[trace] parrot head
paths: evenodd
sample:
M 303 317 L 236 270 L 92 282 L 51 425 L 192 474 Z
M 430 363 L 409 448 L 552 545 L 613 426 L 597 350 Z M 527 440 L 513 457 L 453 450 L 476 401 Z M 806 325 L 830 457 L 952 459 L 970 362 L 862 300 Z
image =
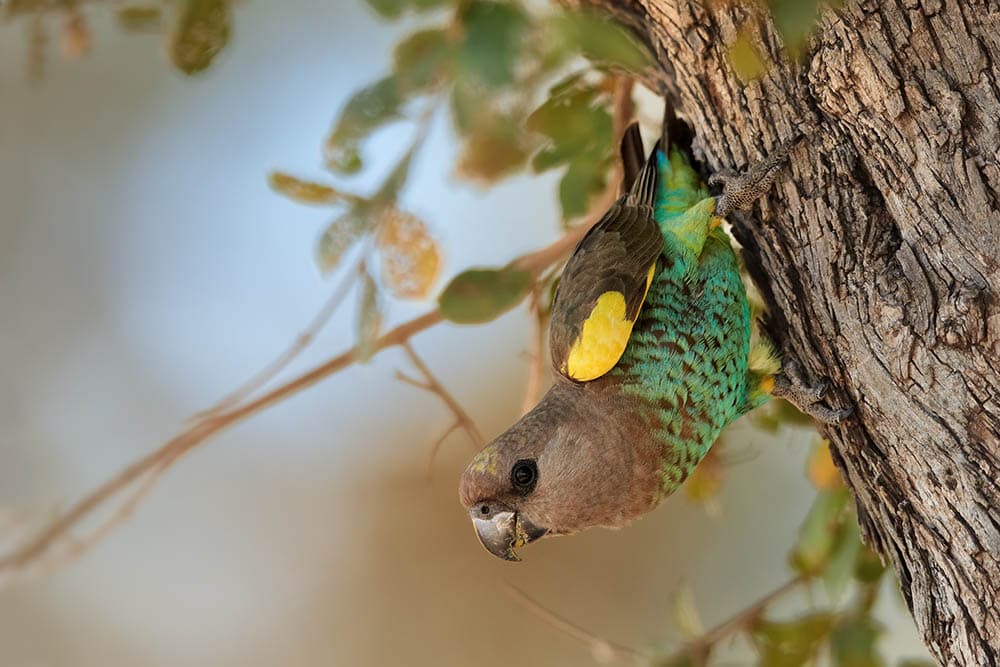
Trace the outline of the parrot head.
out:
M 649 458 L 656 455 L 642 446 L 642 438 L 634 440 L 635 420 L 615 420 L 613 407 L 591 398 L 582 386 L 557 382 L 537 406 L 479 452 L 466 469 L 460 482 L 460 500 L 468 512 L 480 541 L 490 553 L 505 560 L 520 560 L 515 550 L 542 537 L 574 533 L 594 526 L 620 527 L 657 504 L 661 480 Z

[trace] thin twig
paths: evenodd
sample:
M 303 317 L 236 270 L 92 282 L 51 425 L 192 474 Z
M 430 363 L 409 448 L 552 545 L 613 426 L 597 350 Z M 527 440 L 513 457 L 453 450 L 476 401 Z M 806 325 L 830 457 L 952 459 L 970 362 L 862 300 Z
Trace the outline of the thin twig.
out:
M 612 125 L 615 148 L 619 145 L 625 131 L 635 114 L 635 107 L 632 95 L 634 84 L 634 80 L 628 77 L 619 77 L 616 82 L 613 94 L 613 102 Z M 624 166 L 620 160 L 615 160 L 613 183 L 620 183 L 624 175 Z
M 102 536 L 125 521 L 163 473 L 187 453 L 221 432 L 352 365 L 357 361 L 359 349 L 355 346 L 258 397 L 222 411 L 208 414 L 150 453 L 133 462 L 85 496 L 53 521 L 33 538 L 0 557 L 0 589 L 18 577 L 64 565 L 80 555 L 94 543 L 88 540 L 78 544 L 83 547 L 72 550 L 70 559 L 54 554 L 62 540 L 70 539 L 74 529 L 94 512 L 123 493 L 129 486 L 141 479 L 147 478 L 139 493 L 126 499 L 98 533 Z M 586 220 L 548 246 L 520 257 L 512 262 L 515 267 L 530 272 L 536 280 L 548 268 L 567 255 L 616 198 L 617 187 L 614 179 L 594 204 Z M 442 322 L 444 316 L 436 309 L 397 326 L 371 343 L 371 354 L 407 342 L 411 337 Z M 627 119 L 619 115 L 629 108 L 620 95 L 615 102 L 615 129 L 624 128 Z
M 545 378 L 544 350 L 547 319 L 541 305 L 541 297 L 540 292 L 537 287 L 531 294 L 530 310 L 533 318 L 533 328 L 529 358 L 529 373 L 521 409 L 521 415 L 525 414 L 539 401 Z
M 442 445 L 452 433 L 461 428 L 462 424 L 456 420 L 433 442 L 429 450 L 426 473 L 426 479 L 430 482 L 433 478 L 433 464 Z
M 354 364 L 357 359 L 358 349 L 354 347 L 309 370 L 257 398 L 223 412 L 209 415 L 193 424 L 157 449 L 132 463 L 75 504 L 27 543 L 0 558 L 0 588 L 10 582 L 14 576 L 46 565 L 33 562 L 48 557 L 52 548 L 62 539 L 71 534 L 73 528 L 106 502 L 110 501 L 131 484 L 165 461 L 165 468 L 173 465 L 181 456 L 219 433 Z M 413 336 L 442 322 L 443 318 L 439 310 L 435 309 L 396 327 L 373 342 L 373 353 L 401 344 Z M 567 242 L 567 238 L 577 238 L 583 234 L 578 227 L 547 247 L 529 255 L 528 265 L 542 269 L 560 259 L 574 244 Z
M 689 657 L 697 664 L 703 664 L 707 659 L 709 650 L 720 641 L 738 632 L 748 629 L 761 615 L 767 607 L 777 599 L 794 590 L 807 581 L 804 577 L 798 576 L 791 579 L 724 621 L 710 629 L 700 636 L 690 641 L 661 662 L 669 664 L 685 656 Z
M 343 301 L 359 274 L 355 268 L 346 272 L 329 297 L 306 328 L 300 332 L 291 345 L 266 366 L 239 387 L 209 409 L 196 414 L 193 419 L 198 420 L 224 411 L 238 404 L 270 382 L 305 350 L 311 345 L 315 338 L 326 325 Z
M 435 458 L 442 444 L 453 431 L 460 428 L 465 431 L 476 450 L 480 449 L 484 444 L 484 440 L 478 427 L 461 405 L 445 388 L 414 349 L 408 340 L 402 346 L 410 360 L 425 378 L 423 382 L 411 378 L 400 372 L 396 372 L 397 379 L 429 392 L 439 397 L 453 414 L 455 418 L 453 425 L 440 436 L 431 446 L 428 461 L 428 479 L 430 479 Z
M 228 409 L 238 404 L 270 382 L 305 350 L 309 347 L 337 310 L 363 269 L 364 258 L 355 268 L 346 272 L 330 296 L 308 325 L 295 339 L 290 346 L 266 366 L 239 387 L 213 406 L 194 415 L 193 420 L 201 419 Z M 412 154 L 419 150 L 428 135 L 436 105 L 431 105 L 422 112 L 417 122 L 417 132 L 407 153 Z M 365 200 L 355 195 L 342 195 L 356 204 Z
M 133 494 L 126 498 L 118 508 L 104 521 L 84 537 L 67 540 L 67 547 L 64 553 L 56 553 L 48 560 L 44 560 L 39 563 L 38 575 L 42 575 L 55 571 L 76 560 L 83 554 L 111 533 L 116 527 L 129 519 L 143 501 L 153 490 L 160 479 L 167 471 L 173 462 L 169 459 L 165 459 L 147 473 Z M 0 580 L 0 588 L 4 581 Z
M 556 629 L 588 646 L 595 660 L 604 663 L 620 661 L 626 658 L 642 660 L 648 658 L 649 654 L 626 645 L 613 642 L 598 636 L 564 618 L 546 607 L 531 597 L 521 589 L 506 581 L 500 581 L 504 590 L 527 609 Z

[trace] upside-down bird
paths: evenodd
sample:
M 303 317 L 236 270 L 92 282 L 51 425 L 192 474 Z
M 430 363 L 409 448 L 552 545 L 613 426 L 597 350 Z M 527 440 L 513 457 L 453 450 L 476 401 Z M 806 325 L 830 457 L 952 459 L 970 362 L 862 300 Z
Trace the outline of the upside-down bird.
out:
M 553 300 L 549 337 L 555 382 L 536 406 L 475 456 L 461 478 L 460 495 L 481 542 L 492 554 L 507 560 L 519 560 L 515 550 L 544 536 L 565 535 L 595 526 L 620 527 L 650 510 L 678 488 L 700 462 L 726 425 L 778 394 L 821 421 L 839 422 L 850 412 L 822 405 L 827 383 L 809 386 L 790 364 L 782 373 L 779 358 L 757 329 L 735 251 L 720 222 L 730 211 L 747 208 L 767 191 L 786 159 L 787 149 L 780 149 L 742 175 L 712 177 L 724 186 L 721 196 L 710 196 L 682 148 L 669 145 L 666 121 L 664 135 L 646 158 L 637 124 L 629 127 L 622 138 L 623 194 L 579 243 L 567 263 Z

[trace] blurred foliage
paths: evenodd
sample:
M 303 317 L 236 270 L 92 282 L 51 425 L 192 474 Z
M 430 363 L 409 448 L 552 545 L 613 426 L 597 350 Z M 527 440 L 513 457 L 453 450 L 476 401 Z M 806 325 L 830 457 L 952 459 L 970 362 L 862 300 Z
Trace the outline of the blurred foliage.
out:
M 806 464 L 806 475 L 818 492 L 806 514 L 787 557 L 792 577 L 786 584 L 714 629 L 703 630 L 691 589 L 683 584 L 672 599 L 671 614 L 674 628 L 681 639 L 681 647 L 652 661 L 660 667 L 702 667 L 734 663 L 714 660 L 718 648 L 740 637 L 757 654 L 756 667 L 802 667 L 810 665 L 829 665 L 833 667 L 889 667 L 878 647 L 883 628 L 873 614 L 887 570 L 878 556 L 862 542 L 854 505 L 830 454 L 828 441 L 817 438 Z M 708 504 L 709 514 L 718 511 L 716 496 L 723 487 L 721 475 L 731 456 L 720 440 L 684 486 L 690 500 Z M 773 603 L 794 591 L 807 591 L 812 602 L 809 610 L 783 619 L 770 611 Z M 931 662 L 905 658 L 896 667 L 927 667 Z M 818 605 L 815 596 L 818 588 L 825 593 L 826 605 Z
M 530 165 L 535 172 L 564 169 L 559 192 L 565 222 L 586 214 L 594 197 L 604 189 L 615 157 L 610 109 L 615 79 L 623 72 L 634 72 L 650 64 L 649 54 L 620 26 L 595 15 L 511 2 L 480 0 L 461 2 L 371 0 L 370 5 L 381 17 L 393 18 L 426 13 L 431 19 L 399 42 L 393 51 L 390 73 L 354 93 L 342 107 L 325 141 L 326 166 L 336 177 L 349 177 L 367 167 L 364 143 L 377 129 L 402 120 L 417 125 L 419 137 L 375 196 L 346 195 L 333 185 L 303 181 L 279 172 L 272 175 L 271 186 L 289 197 L 312 204 L 347 205 L 348 212 L 335 218 L 319 239 L 317 259 L 322 271 L 332 272 L 356 243 L 372 233 L 377 239 L 372 251 L 382 254 L 381 286 L 398 299 L 427 297 L 440 270 L 440 255 L 429 226 L 404 211 L 399 202 L 409 165 L 435 115 L 446 108 L 461 141 L 456 174 L 463 179 L 486 187 Z M 522 302 L 537 276 L 509 267 L 473 269 L 460 274 L 440 293 L 439 306 L 445 318 L 458 323 L 481 323 L 493 319 Z M 403 220 L 410 221 L 391 232 L 385 225 Z M 419 274 L 407 281 L 403 275 L 414 270 Z
M 91 48 L 92 36 L 85 8 L 107 9 L 115 13 L 118 24 L 123 31 L 138 33 L 166 34 L 168 38 L 168 53 L 172 63 L 180 71 L 189 75 L 200 73 L 208 68 L 230 40 L 233 0 L 139 0 L 135 2 L 83 2 L 79 0 L 10 0 L 0 4 L 0 14 L 6 20 L 29 16 L 28 73 L 30 78 L 37 79 L 43 75 L 47 58 L 51 30 L 62 30 L 62 53 L 69 59 L 82 58 Z
M 776 30 L 782 41 L 785 55 L 793 59 L 801 59 L 806 52 L 808 40 L 816 27 L 824 9 L 841 7 L 843 0 L 757 0 L 746 3 L 748 7 L 758 6 L 770 17 Z M 738 29 L 735 40 L 729 45 L 729 59 L 734 71 L 743 82 L 749 82 L 761 77 L 766 73 L 768 66 L 759 46 L 759 39 L 752 23 L 748 22 Z
M 416 21 L 416 29 L 397 43 L 386 75 L 355 92 L 342 107 L 327 137 L 324 150 L 326 166 L 338 179 L 356 174 L 367 166 L 364 144 L 378 129 L 400 120 L 418 124 L 419 138 L 378 192 L 369 197 L 351 193 L 332 184 L 302 179 L 279 171 L 270 175 L 272 188 L 302 203 L 341 208 L 318 238 L 315 256 L 321 272 L 332 273 L 357 248 L 362 246 L 370 264 L 381 263 L 374 284 L 399 299 L 420 299 L 429 295 L 440 272 L 441 254 L 435 243 L 431 225 L 406 214 L 399 201 L 410 163 L 434 114 L 446 107 L 461 142 L 455 173 L 463 179 L 486 187 L 529 166 L 533 173 L 560 171 L 558 194 L 564 225 L 585 215 L 599 193 L 606 189 L 615 161 L 611 110 L 614 84 L 618 75 L 634 75 L 651 65 L 651 54 L 630 32 L 603 14 L 520 1 L 478 0 L 364 0 L 383 19 Z M 235 0 L 137 0 L 92 4 L 115 12 L 118 24 L 127 31 L 166 34 L 170 61 L 180 72 L 195 76 L 210 67 L 230 42 Z M 50 23 L 62 21 L 64 53 L 79 58 L 90 48 L 90 32 L 84 11 L 92 5 L 68 0 L 9 0 L 2 10 L 6 19 L 30 15 L 29 69 L 38 77 L 44 68 Z M 475 290 L 467 283 L 449 292 L 444 316 L 457 322 L 479 322 L 502 314 L 527 292 L 512 287 L 504 270 L 475 274 Z M 818 16 L 822 0 L 769 0 L 766 5 L 790 55 L 799 52 Z M 745 81 L 760 76 L 767 69 L 746 27 L 729 49 L 734 68 Z M 392 232 L 382 226 L 402 220 L 411 221 Z M 461 298 L 483 298 L 483 304 L 459 304 Z M 409 268 L 420 273 L 411 281 L 402 277 Z M 788 415 L 772 414 L 773 428 Z M 379 241 L 362 245 L 358 242 L 374 237 Z
M 382 218 L 377 224 L 378 231 L 376 242 L 382 260 L 381 273 L 382 284 L 386 286 L 395 297 L 405 299 L 419 299 L 428 296 L 438 274 L 441 261 L 439 251 L 424 222 L 411 214 L 387 207 L 382 213 Z
M 361 286 L 359 300 L 357 323 L 357 356 L 360 361 L 364 362 L 369 360 L 375 352 L 375 342 L 379 335 L 381 329 L 382 315 L 377 285 L 369 272 L 362 265 L 361 272 Z
M 179 12 L 179 16 L 171 36 L 169 51 L 173 63 L 178 69 L 187 74 L 198 73 L 208 68 L 214 59 L 228 43 L 231 26 L 230 8 L 227 0 L 185 0 Z
M 760 618 L 751 623 L 750 631 L 753 644 L 760 655 L 760 665 L 770 667 L 793 667 L 805 664 L 815 657 L 830 634 L 835 622 L 834 614 L 830 612 L 813 612 L 788 621 L 778 622 Z
M 741 636 L 757 653 L 757 667 L 797 667 L 820 664 L 836 667 L 881 667 L 887 664 L 880 655 L 878 643 L 883 629 L 872 613 L 882 587 L 882 575 L 886 572 L 877 555 L 862 543 L 856 515 L 847 489 L 842 485 L 836 488 L 821 488 L 799 529 L 798 538 L 788 555 L 793 577 L 789 582 L 722 625 L 692 638 L 690 618 L 698 619 L 693 597 L 686 586 L 678 592 L 673 605 L 675 626 L 686 643 L 681 650 L 656 660 L 655 664 L 663 666 L 689 665 L 699 667 L 713 664 L 712 655 L 718 645 Z M 819 584 L 826 590 L 827 605 L 818 608 L 814 603 L 809 611 L 783 619 L 775 617 L 770 608 L 773 602 L 793 591 L 805 589 L 811 593 Z M 821 441 L 808 466 L 824 467 L 828 464 L 816 462 L 829 449 Z M 900 663 L 899 667 L 922 664 L 911 660 Z M 847 593 L 852 595 L 843 603 Z
M 461 273 L 452 280 L 439 297 L 439 306 L 445 318 L 453 322 L 464 324 L 477 324 L 490 321 L 516 306 L 529 292 L 533 283 L 533 277 L 529 272 L 508 267 L 499 269 L 469 269 Z

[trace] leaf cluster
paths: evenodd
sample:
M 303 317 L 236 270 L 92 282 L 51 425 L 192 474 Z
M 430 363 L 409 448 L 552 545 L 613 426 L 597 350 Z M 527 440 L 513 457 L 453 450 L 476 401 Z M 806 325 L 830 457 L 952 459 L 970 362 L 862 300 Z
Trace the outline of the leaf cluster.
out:
M 808 40 L 815 30 L 824 9 L 839 7 L 843 0 L 757 0 L 759 5 L 773 25 L 781 39 L 785 54 L 788 58 L 799 59 L 805 54 Z M 767 60 L 759 46 L 760 42 L 758 31 L 759 25 L 755 26 L 753 22 L 746 22 L 738 31 L 735 39 L 728 47 L 730 65 L 742 81 L 749 82 L 760 78 L 766 74 L 768 67 Z
M 188 75 L 198 74 L 208 69 L 229 43 L 232 30 L 232 0 L 147 0 L 136 2 L 114 3 L 113 10 L 120 28 L 126 32 L 145 34 L 164 34 L 167 38 L 167 51 L 172 64 L 181 72 Z M 62 51 L 67 58 L 74 59 L 82 57 L 90 50 L 92 39 L 91 30 L 81 2 L 65 0 L 10 0 L 0 7 L 4 20 L 29 16 L 28 74 L 36 79 L 42 76 L 48 57 L 48 47 L 53 24 L 61 31 Z
M 459 178 L 486 186 L 528 167 L 536 173 L 561 168 L 560 199 L 566 221 L 585 213 L 593 196 L 604 189 L 614 158 L 610 108 L 614 75 L 622 70 L 637 71 L 650 63 L 648 52 L 622 27 L 590 13 L 533 9 L 519 2 L 428 0 L 370 0 L 369 6 L 388 20 L 414 14 L 427 18 L 426 23 L 400 41 L 393 51 L 390 73 L 355 92 L 341 109 L 324 144 L 325 166 L 338 177 L 350 177 L 368 166 L 365 143 L 379 129 L 400 121 L 418 122 L 423 128 L 441 107 L 446 108 L 461 143 L 456 172 Z M 398 287 L 407 266 L 423 267 L 411 290 L 394 289 L 395 296 L 423 297 L 436 275 L 439 254 L 427 233 L 408 235 L 384 232 L 384 212 L 390 203 L 396 219 L 409 216 L 411 229 L 419 228 L 412 217 L 395 207 L 418 141 L 374 197 L 346 196 L 331 185 L 298 181 L 284 174 L 272 175 L 272 184 L 288 196 L 311 203 L 346 204 L 349 210 L 330 224 L 320 238 L 316 258 L 323 271 L 331 271 L 358 241 L 374 234 L 383 255 L 382 280 Z M 441 293 L 439 303 L 444 318 L 461 323 L 478 323 L 491 320 L 518 304 L 535 284 L 536 275 L 510 266 L 497 268 L 475 268 L 458 275 Z M 410 256 L 403 261 L 386 261 L 386 246 L 393 246 L 395 257 L 403 256 L 415 237 L 425 249 L 422 262 Z M 539 100 L 539 89 L 550 88 Z
M 815 445 L 807 466 L 807 475 L 817 487 L 818 492 L 799 529 L 797 539 L 789 553 L 789 562 L 794 578 L 780 592 L 822 584 L 828 602 L 791 618 L 778 618 L 769 608 L 778 595 L 774 594 L 751 606 L 722 629 L 730 632 L 710 632 L 656 663 L 662 667 L 710 666 L 713 652 L 721 642 L 741 634 L 757 652 L 757 667 L 804 667 L 809 665 L 826 664 L 836 667 L 888 667 L 880 652 L 878 642 L 884 630 L 873 614 L 886 570 L 879 557 L 862 543 L 856 515 L 848 490 L 841 480 L 830 455 L 828 442 L 820 441 Z M 677 618 L 696 616 L 691 598 L 683 597 L 684 609 L 673 614 Z M 900 662 L 897 667 L 929 667 L 931 663 L 909 659 Z

